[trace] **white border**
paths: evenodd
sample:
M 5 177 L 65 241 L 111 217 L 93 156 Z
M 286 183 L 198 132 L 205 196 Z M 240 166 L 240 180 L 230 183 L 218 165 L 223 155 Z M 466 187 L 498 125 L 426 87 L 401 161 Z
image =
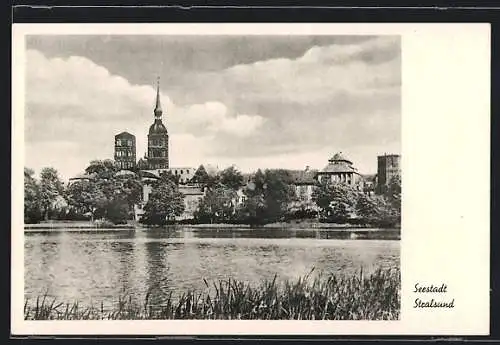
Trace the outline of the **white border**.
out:
M 12 307 L 11 316 L 12 334 L 158 334 L 179 335 L 202 334 L 206 335 L 229 334 L 293 335 L 304 334 L 333 335 L 487 335 L 489 331 L 489 289 L 490 95 L 490 24 L 361 24 L 13 24 L 13 99 L 12 230 Z M 24 144 L 24 36 L 31 34 L 62 34 L 99 34 L 254 35 L 270 34 L 277 35 L 401 35 L 403 68 L 402 127 L 403 215 L 401 249 L 402 277 L 402 316 L 400 321 L 121 321 L 23 321 L 23 286 L 23 219 L 22 215 Z M 411 292 L 416 282 L 446 282 L 449 287 L 449 297 L 455 298 L 456 308 L 449 310 L 415 310 L 412 306 L 415 295 Z

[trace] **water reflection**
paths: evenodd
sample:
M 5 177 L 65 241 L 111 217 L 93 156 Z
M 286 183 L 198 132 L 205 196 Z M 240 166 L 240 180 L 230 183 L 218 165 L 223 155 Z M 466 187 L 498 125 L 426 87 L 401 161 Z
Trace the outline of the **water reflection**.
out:
M 174 295 L 192 289 L 206 289 L 203 279 L 210 281 L 232 278 L 257 284 L 263 279 L 272 279 L 276 273 L 280 279 L 292 279 L 307 274 L 314 267 L 316 272 L 349 274 L 359 271 L 362 266 L 365 273 L 378 267 L 390 267 L 399 266 L 399 241 L 389 240 L 380 240 L 376 238 L 398 238 L 398 231 L 359 230 L 357 240 L 352 240 L 348 231 L 261 229 L 188 229 L 173 227 L 166 229 L 140 229 L 136 231 L 66 231 L 30 233 L 25 233 L 25 295 L 29 298 L 43 294 L 48 289 L 50 295 L 66 302 L 78 299 L 84 303 L 116 303 L 119 296 L 132 296 L 142 302 L 148 290 L 151 303 L 162 304 L 171 291 Z

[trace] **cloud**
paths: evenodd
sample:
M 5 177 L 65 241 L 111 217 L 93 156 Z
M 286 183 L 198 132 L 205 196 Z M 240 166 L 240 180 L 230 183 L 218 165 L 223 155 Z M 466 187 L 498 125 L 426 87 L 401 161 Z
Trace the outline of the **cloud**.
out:
M 213 101 L 200 104 L 195 104 L 190 106 L 180 107 L 173 105 L 172 112 L 175 115 L 168 118 L 169 123 L 175 131 L 187 133 L 194 133 L 199 135 L 212 136 L 223 134 L 239 137 L 245 137 L 250 135 L 263 125 L 265 119 L 258 115 L 237 114 L 232 117 L 227 106 L 220 102 Z
M 362 97 L 375 90 L 379 92 L 389 92 L 398 91 L 393 87 L 399 87 L 401 83 L 400 66 L 400 37 L 384 37 L 352 45 L 337 45 L 312 47 L 297 59 L 274 59 L 243 65 L 237 65 L 227 69 L 223 72 L 224 84 L 232 90 L 232 94 L 239 94 L 261 101 L 278 98 L 295 102 L 309 104 L 319 101 L 327 100 L 339 93 L 350 93 Z
M 145 152 L 147 131 L 153 120 L 153 108 L 155 93 L 154 87 L 145 85 L 132 85 L 124 78 L 110 74 L 107 69 L 94 63 L 85 57 L 73 56 L 66 59 L 56 58 L 47 58 L 37 50 L 27 50 L 27 72 L 25 137 L 27 144 L 27 165 L 39 170 L 42 166 L 55 163 L 54 159 L 65 160 L 68 164 L 59 164 L 65 172 L 66 178 L 81 171 L 91 159 L 112 158 L 114 135 L 125 130 L 137 136 L 138 156 Z M 162 93 L 161 98 L 164 111 L 164 118 L 171 136 L 183 144 L 183 153 L 196 146 L 207 148 L 213 137 L 222 134 L 226 136 L 244 137 L 252 134 L 265 121 L 261 116 L 230 113 L 223 103 L 210 101 L 205 103 L 182 106 L 175 105 L 166 94 Z M 200 152 L 196 153 L 190 155 L 200 158 Z M 187 159 L 178 163 L 184 163 L 193 159 Z M 198 135 L 195 139 L 191 135 Z
M 381 152 L 387 150 L 387 145 L 401 141 L 401 76 L 400 37 L 387 36 L 350 44 L 312 47 L 296 59 L 280 58 L 233 66 L 216 74 L 201 75 L 189 85 L 193 85 L 192 94 L 207 98 L 220 99 L 226 104 L 232 104 L 233 110 L 243 113 L 257 113 L 265 120 L 257 132 L 237 145 L 226 145 L 221 141 L 216 143 L 219 154 L 235 158 L 240 156 L 244 146 L 246 156 L 259 156 L 305 152 L 329 146 L 332 152 L 342 147 L 352 151 L 358 146 L 374 145 Z M 214 87 L 201 89 L 196 86 L 211 83 Z
M 281 57 L 277 53 L 260 55 L 268 59 L 239 64 L 218 70 L 194 70 L 189 73 L 177 74 L 162 85 L 162 103 L 165 121 L 170 134 L 171 158 L 172 165 L 196 165 L 206 162 L 216 165 L 233 163 L 248 167 L 289 161 L 321 168 L 322 164 L 305 162 L 307 157 L 315 157 L 312 161 L 326 160 L 335 151 L 351 152 L 353 156 L 365 160 L 360 165 L 373 172 L 377 153 L 397 151 L 401 138 L 401 73 L 400 38 L 388 36 L 361 40 L 348 40 L 340 44 L 307 45 L 302 41 L 303 52 Z M 112 158 L 114 134 L 126 130 L 136 135 L 138 146 L 137 155 L 142 156 L 146 149 L 147 130 L 153 121 L 154 85 L 135 85 L 119 75 L 136 74 L 140 66 L 114 63 L 112 74 L 107 67 L 94 63 L 92 50 L 84 50 L 88 56 L 46 57 L 42 52 L 32 49 L 27 51 L 26 125 L 27 159 L 26 164 L 36 169 L 44 162 L 66 161 L 68 174 L 75 174 L 82 170 L 91 158 Z M 107 53 L 117 61 L 122 61 L 120 48 Z M 126 51 L 131 54 L 123 61 L 134 61 L 133 41 Z M 207 49 L 204 53 L 206 59 L 213 58 Z M 144 55 L 138 52 L 138 60 L 143 61 Z M 370 153 L 370 158 L 360 150 Z M 168 44 L 161 48 L 168 51 Z

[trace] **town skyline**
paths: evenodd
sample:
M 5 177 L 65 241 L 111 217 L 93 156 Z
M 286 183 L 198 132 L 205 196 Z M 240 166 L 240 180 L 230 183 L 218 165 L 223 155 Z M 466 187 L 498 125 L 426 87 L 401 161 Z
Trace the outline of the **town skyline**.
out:
M 255 53 L 231 54 L 235 42 L 218 38 L 211 42 L 218 50 L 202 44 L 202 40 L 166 37 L 137 40 L 120 36 L 93 36 L 89 37 L 61 36 L 32 36 L 27 41 L 27 103 L 25 138 L 26 152 L 25 165 L 38 173 L 44 166 L 54 166 L 65 181 L 82 171 L 92 159 L 113 159 L 114 135 L 124 131 L 133 134 L 137 141 L 137 159 L 143 157 L 147 146 L 147 129 L 153 120 L 156 76 L 160 76 L 163 120 L 169 132 L 171 166 L 197 167 L 201 164 L 215 166 L 221 169 L 233 165 L 245 173 L 267 168 L 304 169 L 307 165 L 313 169 L 322 169 L 333 154 L 340 151 L 350 158 L 361 174 L 374 174 L 377 169 L 377 155 L 400 154 L 400 37 L 357 37 L 351 36 L 303 37 L 294 44 L 269 37 L 254 40 L 247 38 L 245 48 L 254 47 Z M 141 53 L 130 53 L 139 44 L 153 54 L 148 56 L 161 70 L 155 71 L 152 65 L 136 66 L 124 66 L 127 59 L 143 62 Z M 318 82 L 317 73 L 338 77 L 332 81 Z M 286 80 L 286 72 L 292 70 L 302 75 L 293 80 Z M 181 48 L 164 56 L 162 51 L 176 46 Z M 103 55 L 116 58 L 113 63 L 102 59 Z M 86 41 L 86 49 L 79 51 L 76 47 Z M 312 75 L 316 76 L 314 84 L 308 82 Z M 46 121 L 56 115 L 58 120 Z M 189 61 L 180 62 L 182 56 Z

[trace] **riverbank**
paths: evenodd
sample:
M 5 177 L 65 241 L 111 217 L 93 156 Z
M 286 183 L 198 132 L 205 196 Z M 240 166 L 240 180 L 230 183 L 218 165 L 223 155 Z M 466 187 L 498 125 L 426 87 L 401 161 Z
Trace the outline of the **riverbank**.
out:
M 287 280 L 279 283 L 276 276 L 271 280 L 264 281 L 260 286 L 255 287 L 245 282 L 230 279 L 210 284 L 205 280 L 206 291 L 184 291 L 175 296 L 171 293 L 165 293 L 161 306 L 151 302 L 155 297 L 152 289 L 147 293 L 142 303 L 126 297 L 117 297 L 118 301 L 112 310 L 104 310 L 102 302 L 97 306 L 83 307 L 77 302 L 60 301 L 43 296 L 32 300 L 25 300 L 24 313 L 25 320 L 104 320 L 198 319 L 285 320 L 398 320 L 400 313 L 400 271 L 395 269 L 389 270 L 380 269 L 368 276 L 363 276 L 362 272 L 351 276 L 333 275 L 326 277 L 318 276 L 311 280 L 309 275 L 292 282 Z
M 291 228 L 296 229 L 328 229 L 351 230 L 363 230 L 367 231 L 381 228 L 376 228 L 369 225 L 358 225 L 348 224 L 332 223 L 310 222 L 283 222 L 279 223 L 273 223 L 261 225 L 235 224 L 226 224 L 222 223 L 212 224 L 182 224 L 183 227 L 190 228 L 198 229 L 209 228 L 249 228 L 247 229 L 256 228 L 260 228 L 287 229 Z M 387 228 L 390 229 L 399 229 L 397 228 Z
M 29 231 L 30 230 L 55 230 L 78 229 L 133 229 L 137 226 L 131 223 L 127 224 L 116 225 L 106 222 L 101 222 L 97 221 L 93 222 L 89 221 L 54 221 L 52 222 L 43 222 L 35 224 L 24 224 L 24 229 Z
M 364 231 L 385 230 L 379 228 L 368 226 L 370 225 L 360 225 L 346 224 L 313 222 L 309 221 L 297 222 L 287 222 L 273 223 L 255 226 L 247 224 L 233 224 L 227 223 L 205 224 L 177 224 L 171 225 L 191 229 L 245 229 L 264 229 L 268 228 L 273 229 L 313 229 L 323 229 L 357 231 Z M 107 222 L 75 221 L 55 221 L 53 222 L 44 222 L 36 224 L 24 224 L 25 231 L 50 230 L 56 230 L 60 231 L 69 230 L 74 230 L 97 229 L 108 230 L 152 228 L 137 222 L 130 222 L 126 224 L 115 225 Z M 399 228 L 389 228 L 392 230 L 399 230 Z

